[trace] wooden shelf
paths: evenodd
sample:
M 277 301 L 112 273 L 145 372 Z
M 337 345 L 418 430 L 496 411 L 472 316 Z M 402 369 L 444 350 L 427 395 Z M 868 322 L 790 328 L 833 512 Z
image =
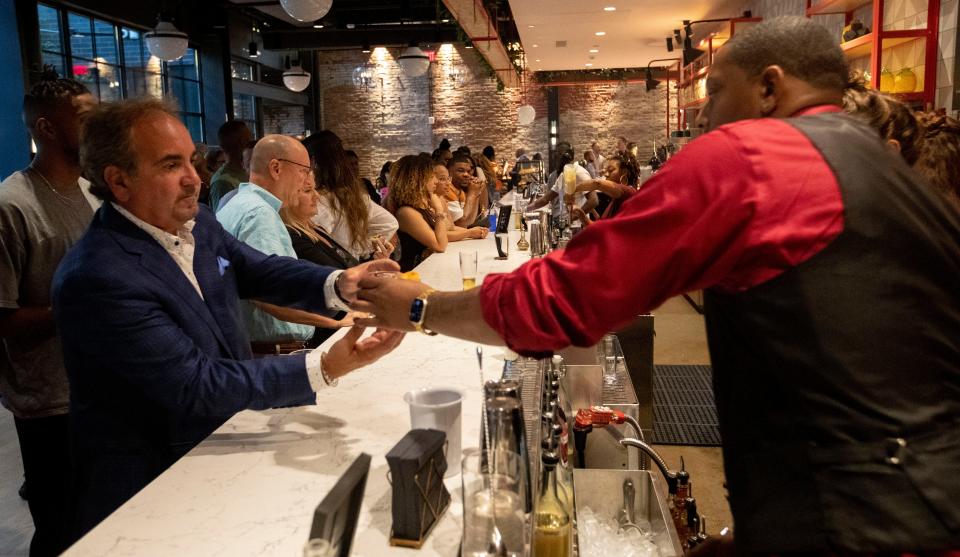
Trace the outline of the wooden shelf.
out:
M 840 44 L 847 58 L 852 59 L 870 55 L 872 51 L 874 39 L 874 33 L 871 32 L 856 39 Z M 882 33 L 882 49 L 889 49 L 901 44 L 925 38 L 926 34 L 926 29 L 918 30 L 886 32 Z
M 845 42 L 840 45 L 846 56 L 849 59 L 857 58 L 863 56 L 869 55 L 872 51 L 873 39 L 874 34 L 872 32 L 850 41 Z
M 822 0 L 820 3 L 807 9 L 806 13 L 808 17 L 810 16 L 850 12 L 867 5 L 871 4 L 873 0 Z

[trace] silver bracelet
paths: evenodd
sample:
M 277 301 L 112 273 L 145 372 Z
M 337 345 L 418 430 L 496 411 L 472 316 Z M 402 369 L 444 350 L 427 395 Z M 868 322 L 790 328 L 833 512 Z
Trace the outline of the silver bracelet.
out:
M 337 387 L 339 379 L 330 379 L 327 374 L 325 367 L 325 356 L 328 354 L 325 352 L 321 352 L 321 365 L 320 367 L 321 375 L 326 385 L 330 387 Z

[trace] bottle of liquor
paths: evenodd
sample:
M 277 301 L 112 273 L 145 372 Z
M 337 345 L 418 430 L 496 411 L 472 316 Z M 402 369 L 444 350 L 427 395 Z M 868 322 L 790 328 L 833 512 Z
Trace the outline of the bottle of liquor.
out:
M 542 452 L 548 452 L 557 454 L 558 459 L 558 463 L 556 467 L 556 475 L 559 494 L 569 509 L 573 509 L 573 497 L 572 482 L 569 481 L 560 456 L 557 452 L 558 448 L 558 441 L 555 435 L 552 435 L 541 443 Z
M 556 470 L 559 460 L 555 452 L 544 451 L 541 458 L 542 469 L 539 493 L 534 511 L 533 528 L 532 553 L 533 557 L 570 557 L 572 550 L 572 513 L 559 493 Z
M 685 513 L 686 499 L 690 496 L 691 492 L 690 478 L 689 474 L 685 469 L 685 465 L 681 456 L 681 468 L 677 473 L 677 488 L 672 500 L 671 514 L 678 534 L 681 540 L 686 540 L 685 526 L 686 518 Z

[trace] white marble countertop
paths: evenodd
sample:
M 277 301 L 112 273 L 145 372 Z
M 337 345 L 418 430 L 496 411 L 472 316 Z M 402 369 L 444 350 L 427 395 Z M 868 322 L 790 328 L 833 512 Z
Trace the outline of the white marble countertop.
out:
M 68 550 L 67 556 L 106 555 L 169 556 L 299 556 L 308 537 L 314 509 L 348 466 L 362 451 L 373 456 L 352 555 L 358 556 L 403 555 L 456 556 L 459 548 L 462 510 L 459 474 L 445 480 L 453 500 L 420 551 L 390 546 L 391 498 L 385 455 L 410 428 L 409 411 L 401 396 L 408 390 L 431 386 L 452 386 L 464 392 L 462 443 L 464 448 L 479 446 L 480 389 L 474 344 L 444 337 L 430 337 L 412 332 L 394 352 L 373 365 L 344 377 L 337 388 L 321 392 L 316 406 L 266 411 L 240 412 Z M 510 258 L 498 262 L 492 233 L 487 239 L 451 243 L 445 253 L 433 255 L 417 268 L 424 282 L 442 290 L 460 290 L 459 251 L 478 250 L 478 283 L 486 274 L 513 270 L 529 258 L 529 253 L 516 250 L 519 233 L 511 231 Z M 503 347 L 488 347 L 484 349 L 485 379 L 498 378 L 502 369 Z

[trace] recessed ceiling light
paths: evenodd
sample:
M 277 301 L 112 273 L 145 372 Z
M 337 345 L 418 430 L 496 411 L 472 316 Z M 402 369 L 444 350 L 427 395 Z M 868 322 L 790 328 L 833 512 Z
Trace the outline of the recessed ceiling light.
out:
M 451 21 L 448 19 L 442 19 L 441 22 L 444 23 L 448 23 Z
M 532 28 L 531 29 L 535 28 L 535 25 L 528 25 L 528 28 Z
M 599 51 L 599 50 L 594 48 L 589 50 L 590 53 L 598 53 Z
M 594 34 L 597 36 L 605 36 L 606 34 L 606 33 L 602 31 L 599 31 Z
M 322 29 L 324 27 L 323 24 L 316 24 L 312 26 L 314 27 L 312 28 L 318 29 Z
M 611 12 L 616 11 L 616 7 L 614 6 L 606 6 L 605 8 L 604 6 L 604 11 Z
M 535 62 L 540 62 L 541 60 L 540 59 L 536 59 Z
M 538 48 L 538 46 L 540 45 L 536 44 L 531 45 L 534 47 L 532 48 Z
M 591 67 L 594 65 L 591 63 L 586 63 L 585 66 L 587 67 Z

